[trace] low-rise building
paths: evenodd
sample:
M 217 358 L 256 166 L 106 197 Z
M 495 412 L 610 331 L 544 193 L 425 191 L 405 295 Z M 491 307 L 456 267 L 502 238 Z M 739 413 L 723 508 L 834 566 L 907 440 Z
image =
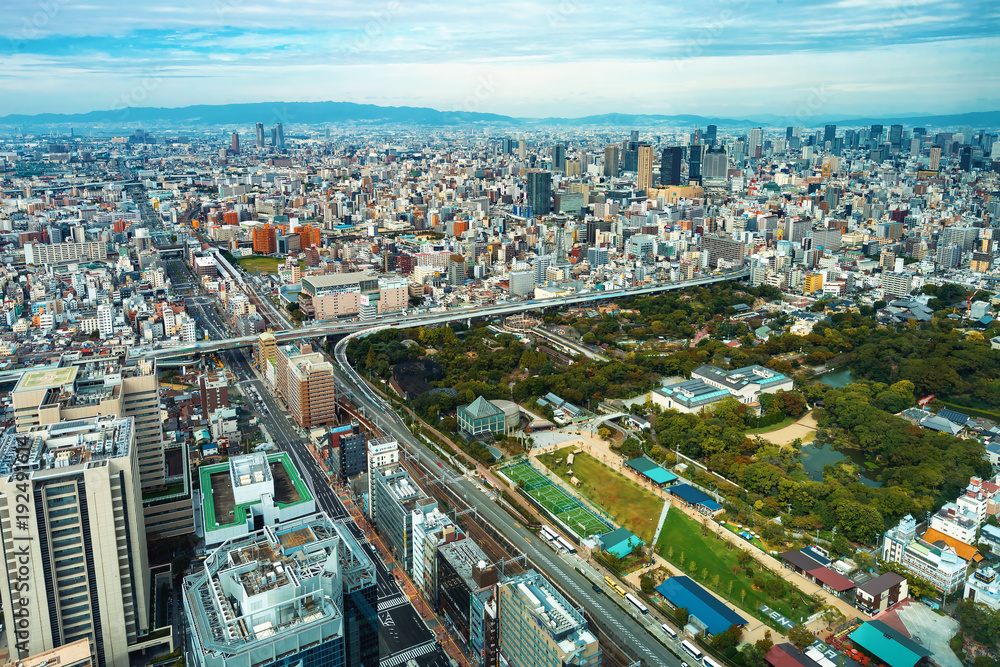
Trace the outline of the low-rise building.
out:
M 995 569 L 991 567 L 984 567 L 970 575 L 966 581 L 962 597 L 977 602 L 982 603 L 995 610 L 1000 611 L 1000 580 Z

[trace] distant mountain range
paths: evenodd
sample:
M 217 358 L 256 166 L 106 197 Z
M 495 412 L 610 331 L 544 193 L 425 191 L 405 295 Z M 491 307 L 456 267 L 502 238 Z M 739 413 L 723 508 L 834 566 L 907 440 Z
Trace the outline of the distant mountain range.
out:
M 269 127 L 280 121 L 286 125 L 324 125 L 350 123 L 374 126 L 397 125 L 446 126 L 477 125 L 504 125 L 527 128 L 535 126 L 596 127 L 642 127 L 659 126 L 690 127 L 714 124 L 724 128 L 760 126 L 783 127 L 789 125 L 816 127 L 831 124 L 849 126 L 901 124 L 940 127 L 969 125 L 975 128 L 1000 127 L 1000 110 L 944 115 L 908 114 L 857 118 L 843 117 L 790 118 L 778 115 L 757 115 L 742 119 L 694 115 L 623 114 L 613 113 L 571 118 L 522 118 L 488 113 L 457 111 L 442 111 L 430 108 L 382 106 L 344 102 L 275 102 L 192 106 L 173 108 L 141 107 L 73 114 L 11 115 L 0 117 L 0 126 L 24 127 L 43 126 L 161 127 L 230 126 L 245 126 L 260 122 Z

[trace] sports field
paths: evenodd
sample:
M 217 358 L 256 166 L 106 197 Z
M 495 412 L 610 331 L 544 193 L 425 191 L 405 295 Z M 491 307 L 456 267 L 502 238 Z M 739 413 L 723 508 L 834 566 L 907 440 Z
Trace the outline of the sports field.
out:
M 587 537 L 593 534 L 604 534 L 613 530 L 614 526 L 597 515 L 578 500 L 570 495 L 539 472 L 529 462 L 520 462 L 500 469 L 499 472 L 511 480 L 512 484 L 519 485 L 523 481 L 523 490 L 580 537 Z

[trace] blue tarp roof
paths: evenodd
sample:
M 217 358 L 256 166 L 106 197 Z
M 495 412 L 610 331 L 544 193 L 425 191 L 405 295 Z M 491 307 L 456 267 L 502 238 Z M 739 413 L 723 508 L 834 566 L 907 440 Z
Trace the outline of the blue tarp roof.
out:
M 696 618 L 704 624 L 709 634 L 718 634 L 725 631 L 732 625 L 742 626 L 747 624 L 746 620 L 688 577 L 684 576 L 678 576 L 667 579 L 655 589 L 674 606 L 687 608 L 690 615 Z
M 626 465 L 647 477 L 655 483 L 661 485 L 672 482 L 678 477 L 664 469 L 651 460 L 644 456 L 626 461 Z

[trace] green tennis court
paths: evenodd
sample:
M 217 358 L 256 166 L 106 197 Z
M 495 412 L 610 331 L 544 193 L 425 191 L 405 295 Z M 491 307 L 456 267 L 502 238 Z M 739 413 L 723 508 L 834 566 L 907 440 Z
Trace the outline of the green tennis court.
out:
M 594 534 L 603 535 L 613 530 L 614 526 L 596 514 L 577 499 L 566 493 L 564 489 L 553 483 L 525 460 L 499 469 L 500 473 L 509 479 L 513 484 L 518 486 L 523 482 L 523 490 L 551 514 L 580 537 L 588 537 Z

